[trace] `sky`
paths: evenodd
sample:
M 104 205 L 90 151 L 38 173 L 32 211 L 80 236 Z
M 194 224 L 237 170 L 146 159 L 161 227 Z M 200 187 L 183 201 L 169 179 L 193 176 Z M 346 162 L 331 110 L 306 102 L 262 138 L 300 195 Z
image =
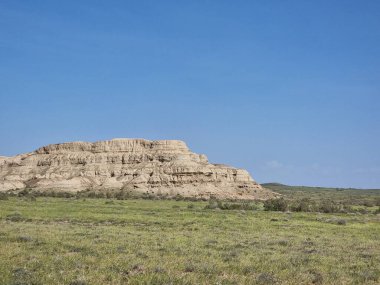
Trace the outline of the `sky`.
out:
M 374 188 L 380 188 L 380 0 L 263 1 L 164 1 L 68 1 L 15 1 L 1 0 L 0 5 L 0 155 L 10 156 L 31 151 L 46 144 L 73 141 L 95 141 L 115 138 L 176 139 L 184 140 L 193 152 L 206 154 L 210 161 L 247 169 L 258 182 L 277 182 L 293 185 Z

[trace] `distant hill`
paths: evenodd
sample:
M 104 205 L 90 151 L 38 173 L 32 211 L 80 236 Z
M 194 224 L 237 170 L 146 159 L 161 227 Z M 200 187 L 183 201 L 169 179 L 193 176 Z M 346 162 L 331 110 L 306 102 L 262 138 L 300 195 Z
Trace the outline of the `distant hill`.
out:
M 285 190 L 294 191 L 379 191 L 380 189 L 375 189 L 349 188 L 329 187 L 306 186 L 292 186 L 279 183 L 263 183 L 262 186 L 268 189 L 274 190 L 275 191 L 277 190 L 282 191 L 280 190 L 287 191 Z
M 353 205 L 376 206 L 380 206 L 380 189 L 367 189 L 345 188 L 321 187 L 299 186 L 291 186 L 278 183 L 265 183 L 261 185 L 265 188 L 283 195 L 283 197 L 294 200 L 295 199 L 310 199 L 315 201 L 328 200 L 341 203 Z

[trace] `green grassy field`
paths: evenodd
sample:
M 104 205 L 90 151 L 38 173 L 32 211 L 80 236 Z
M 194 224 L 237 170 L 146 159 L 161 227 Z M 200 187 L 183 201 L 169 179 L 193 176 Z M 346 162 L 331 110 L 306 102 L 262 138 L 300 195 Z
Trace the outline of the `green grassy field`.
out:
M 204 284 L 380 284 L 380 215 L 372 213 L 333 214 L 272 212 L 260 210 L 236 210 L 204 209 L 208 202 L 193 202 L 162 200 L 140 200 L 74 199 L 39 197 L 34 201 L 28 198 L 13 197 L 6 200 L 0 200 L 0 284 Z

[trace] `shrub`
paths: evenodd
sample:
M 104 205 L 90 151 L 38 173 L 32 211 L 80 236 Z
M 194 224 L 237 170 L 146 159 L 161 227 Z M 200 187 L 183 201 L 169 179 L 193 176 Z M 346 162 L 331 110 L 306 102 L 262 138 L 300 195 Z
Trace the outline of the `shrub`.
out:
M 290 207 L 290 210 L 296 212 L 308 212 L 312 211 L 313 205 L 310 199 L 306 198 L 302 198 L 304 199 L 297 200 L 292 203 Z
M 267 273 L 260 273 L 256 278 L 256 283 L 259 284 L 273 284 L 277 283 L 277 281 L 276 277 L 271 274 Z
M 334 218 L 328 219 L 327 218 L 326 222 L 338 225 L 346 225 L 347 223 L 347 221 L 345 219 L 333 217 Z
M 222 254 L 223 260 L 225 262 L 227 262 L 235 260 L 239 256 L 240 252 L 237 250 L 233 250 L 226 252 Z
M 352 206 L 348 204 L 344 204 L 346 205 L 343 205 L 343 210 L 341 210 L 345 213 L 350 213 L 354 212 L 354 210 Z
M 245 202 L 233 203 L 220 203 L 222 202 L 218 203 L 218 207 L 223 210 L 257 210 L 260 208 L 258 204 L 254 203 Z
M 173 198 L 177 201 L 181 201 L 185 199 L 184 198 L 182 195 L 178 194 Z
M 153 271 L 155 273 L 165 273 L 165 271 L 162 267 L 158 266 L 154 268 Z
M 218 201 L 217 201 L 214 199 L 209 199 L 208 203 L 209 204 L 205 206 L 205 209 L 214 209 L 218 208 Z
M 28 190 L 30 189 L 24 189 L 19 192 L 18 193 L 18 197 L 23 197 L 28 195 L 30 191 Z
M 125 200 L 129 198 L 130 197 L 130 193 L 122 190 L 121 190 L 115 194 L 115 198 L 118 200 Z
M 365 201 L 361 204 L 366 207 L 371 207 L 375 206 L 375 202 L 366 200 L 367 201 Z
M 13 282 L 9 284 L 31 284 L 30 280 L 31 280 L 32 275 L 30 271 L 26 269 L 22 268 L 17 268 L 12 271 Z
M 359 213 L 364 214 L 368 214 L 369 212 L 366 208 L 362 208 L 358 210 Z
M 347 221 L 344 219 L 338 219 L 336 222 L 336 224 L 341 225 L 346 225 Z
M 5 219 L 8 221 L 16 222 L 23 221 L 24 219 L 24 217 L 18 212 L 13 212 L 15 213 L 8 214 Z
M 196 271 L 196 268 L 194 264 L 190 263 L 189 263 L 185 265 L 184 272 L 192 272 Z
M 92 191 L 90 191 L 89 193 L 88 191 L 87 197 L 90 198 L 96 198 L 96 193 Z
M 29 236 L 19 236 L 17 239 L 17 241 L 22 242 L 30 242 L 34 240 Z
M 95 197 L 98 198 L 106 198 L 106 197 L 105 193 L 101 192 L 99 192 L 95 194 Z
M 197 197 L 186 197 L 186 199 L 187 201 L 196 202 L 199 200 Z
M 324 200 L 319 206 L 317 210 L 324 213 L 335 213 L 340 211 L 340 209 L 339 205 L 338 205 L 333 202 L 328 200 Z
M 276 198 L 278 199 L 274 199 L 266 200 L 264 203 L 264 210 L 269 211 L 283 211 L 283 212 L 287 211 L 288 207 L 288 202 L 283 198 Z
M 235 203 L 229 202 L 223 202 L 212 198 L 208 201 L 209 203 L 205 207 L 205 209 L 212 209 L 231 210 L 256 210 L 260 209 L 260 207 L 257 203 L 247 202 L 239 202 Z
M 8 200 L 8 195 L 5 193 L 0 193 L 0 200 Z
M 318 284 L 323 284 L 323 277 L 321 273 L 315 270 L 310 270 L 309 272 L 312 276 L 312 283 L 315 284 L 320 285 Z
M 53 193 L 53 197 L 64 198 L 69 198 L 74 197 L 74 194 L 73 194 L 69 192 L 64 191 L 62 192 L 51 192 Z

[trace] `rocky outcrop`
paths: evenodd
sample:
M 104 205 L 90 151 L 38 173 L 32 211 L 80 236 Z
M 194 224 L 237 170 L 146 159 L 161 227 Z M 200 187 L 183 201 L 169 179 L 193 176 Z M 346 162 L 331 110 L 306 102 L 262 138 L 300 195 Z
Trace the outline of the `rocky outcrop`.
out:
M 49 145 L 40 148 L 33 152 L 10 157 L 0 157 L 0 191 L 30 188 L 39 190 L 68 191 L 81 191 L 85 190 L 108 191 L 119 190 L 169 196 L 181 195 L 189 197 L 206 198 L 213 196 L 226 199 L 265 199 L 273 197 L 273 192 L 265 189 L 255 182 L 246 170 L 238 169 L 223 165 L 209 163 L 206 156 L 192 153 L 184 142 L 176 140 L 151 141 L 142 139 L 114 139 L 109 141 L 101 141 L 93 143 L 85 142 L 75 142 Z

